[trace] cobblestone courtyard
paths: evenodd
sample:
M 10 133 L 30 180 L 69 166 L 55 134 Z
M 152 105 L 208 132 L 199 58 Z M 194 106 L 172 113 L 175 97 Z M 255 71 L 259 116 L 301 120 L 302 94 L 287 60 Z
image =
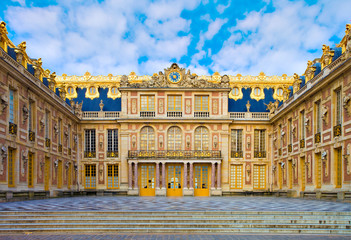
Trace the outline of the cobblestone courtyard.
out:
M 338 202 L 292 198 L 260 197 L 214 197 L 206 198 L 186 197 L 178 198 L 156 197 L 132 197 L 110 196 L 97 197 L 93 196 L 88 196 L 84 197 L 58 198 L 12 202 L 6 202 L 0 203 L 0 211 L 92 211 L 337 211 L 351 211 L 351 203 Z

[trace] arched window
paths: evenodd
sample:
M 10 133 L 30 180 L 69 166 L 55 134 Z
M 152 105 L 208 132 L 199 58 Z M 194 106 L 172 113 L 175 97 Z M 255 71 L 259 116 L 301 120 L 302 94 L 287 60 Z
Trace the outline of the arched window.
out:
M 209 150 L 209 132 L 207 128 L 205 127 L 197 127 L 195 131 L 195 150 Z
M 182 133 L 180 128 L 178 127 L 173 127 L 169 128 L 167 136 L 168 142 L 168 150 L 181 150 L 182 148 Z
M 257 96 L 261 94 L 261 89 L 257 87 L 254 89 L 254 94 Z
M 117 87 L 112 87 L 111 90 L 112 94 L 117 94 L 117 91 L 118 93 Z
M 67 91 L 68 89 L 68 94 L 73 94 L 74 92 L 74 91 L 73 87 L 68 87 Z
M 283 96 L 283 89 L 282 88 L 278 88 L 277 91 L 277 95 L 279 96 Z
M 147 150 L 147 151 L 151 150 L 155 150 L 155 135 L 154 131 L 152 127 L 145 127 L 141 129 L 140 136 L 140 149 L 143 150 Z
M 234 96 L 238 96 L 239 94 L 239 88 L 238 87 L 234 87 L 232 91 L 232 93 Z

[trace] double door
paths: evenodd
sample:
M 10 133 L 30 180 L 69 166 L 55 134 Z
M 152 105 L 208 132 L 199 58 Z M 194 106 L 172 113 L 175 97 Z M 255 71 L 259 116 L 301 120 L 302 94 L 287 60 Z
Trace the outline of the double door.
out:
M 194 196 L 209 196 L 209 182 L 210 170 L 210 165 L 206 164 L 194 164 Z
M 141 164 L 139 169 L 140 173 L 139 172 L 140 179 L 139 183 L 140 189 L 140 196 L 155 196 L 155 186 L 156 180 L 155 164 Z

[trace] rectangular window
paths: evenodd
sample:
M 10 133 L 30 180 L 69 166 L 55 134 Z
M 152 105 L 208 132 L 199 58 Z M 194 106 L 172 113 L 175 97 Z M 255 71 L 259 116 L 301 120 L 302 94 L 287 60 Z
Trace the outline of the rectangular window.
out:
M 253 170 L 253 188 L 256 189 L 265 189 L 266 181 L 266 166 L 264 165 L 254 165 Z
M 201 111 L 208 112 L 209 110 L 209 97 L 207 96 L 195 96 L 195 111 Z
M 233 189 L 242 189 L 243 183 L 243 165 L 231 165 L 230 172 L 230 188 Z
M 92 189 L 96 188 L 96 165 L 85 165 L 85 188 L 88 189 Z
M 108 153 L 108 157 L 118 157 L 118 130 L 116 129 L 111 129 L 109 130 L 108 131 L 108 144 L 107 149 Z
M 231 132 L 231 147 L 232 157 L 241 158 L 243 157 L 242 142 L 242 135 L 243 130 L 241 129 L 232 129 Z
M 342 104 L 341 100 L 342 102 L 341 95 L 341 89 L 340 89 L 335 92 L 336 96 L 336 125 L 341 125 L 342 121 Z
M 316 133 L 320 133 L 321 131 L 322 122 L 320 121 L 322 121 L 321 114 L 321 103 L 319 100 L 317 103 L 316 101 L 315 108 L 315 112 L 316 110 L 315 115 L 316 129 Z
M 305 139 L 305 113 L 306 112 L 302 111 L 300 113 L 300 139 Z
M 14 161 L 15 150 L 11 148 L 9 148 L 8 151 L 8 187 L 15 187 L 15 159 Z
M 71 125 L 68 125 L 68 133 L 67 142 L 68 148 L 71 148 Z
M 62 121 L 60 118 L 58 121 L 58 144 L 61 145 L 62 143 Z
M 293 140 L 293 134 L 292 127 L 293 129 L 292 123 L 292 119 L 291 118 L 288 120 L 289 124 L 288 122 L 289 130 L 288 132 L 289 136 L 289 144 L 292 144 Z
M 14 98 L 14 92 L 11 88 L 9 94 L 9 96 L 10 100 L 9 98 L 9 122 L 14 123 L 15 123 L 15 118 L 14 120 L 15 116 L 14 111 L 15 111 Z
M 33 102 L 31 101 L 29 101 L 28 108 L 28 129 L 29 131 L 33 131 L 33 115 L 32 117 L 33 112 L 32 105 L 33 107 Z
M 111 189 L 115 189 L 119 187 L 119 179 L 118 164 L 113 164 L 115 165 L 108 165 L 108 188 Z
M 49 139 L 49 113 L 47 110 L 45 113 L 45 138 Z
M 33 166 L 34 162 L 34 155 L 33 153 L 29 153 L 28 156 L 28 186 L 29 188 L 33 188 L 34 186 L 34 180 L 33 182 L 34 175 L 33 177 L 34 171 L 34 164 Z
M 279 141 L 279 148 L 282 149 L 283 145 L 283 140 L 282 129 L 282 125 L 279 125 L 278 131 Z
M 254 148 L 255 154 L 254 152 L 254 157 L 259 158 L 265 158 L 266 157 L 265 146 L 265 130 L 259 129 L 255 129 L 254 132 Z
M 140 111 L 155 111 L 155 97 L 152 95 L 141 95 L 140 98 L 140 107 L 141 107 Z
M 85 152 L 88 153 L 95 153 L 89 156 L 87 157 L 93 157 L 92 155 L 95 155 L 96 149 L 96 136 L 95 129 L 86 129 L 85 132 Z
M 182 96 L 178 95 L 168 95 L 168 108 L 167 108 L 169 112 L 176 111 L 182 111 Z

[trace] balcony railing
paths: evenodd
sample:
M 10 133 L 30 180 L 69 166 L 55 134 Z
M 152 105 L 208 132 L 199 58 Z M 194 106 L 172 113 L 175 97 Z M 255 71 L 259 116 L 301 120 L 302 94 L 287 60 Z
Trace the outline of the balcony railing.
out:
M 269 120 L 269 113 L 265 112 L 230 112 L 230 117 L 231 119 L 244 120 Z
M 111 158 L 115 158 L 118 157 L 118 151 L 107 151 L 107 157 Z
M 140 117 L 155 117 L 155 112 L 153 111 L 144 111 L 140 112 Z
M 96 158 L 96 152 L 89 151 L 85 151 L 84 154 L 84 158 Z
M 300 148 L 305 148 L 305 139 L 301 139 L 300 142 Z
M 203 150 L 169 150 L 159 151 L 149 150 L 151 151 L 143 150 L 130 150 L 128 153 L 128 157 L 131 158 L 150 158 L 155 159 L 155 158 L 176 159 L 194 159 L 213 158 L 221 158 L 221 151 Z
M 209 112 L 194 112 L 194 117 L 204 118 L 208 118 L 209 116 Z
M 45 146 L 49 148 L 51 144 L 51 140 L 48 138 L 46 138 L 45 141 Z
M 34 142 L 35 140 L 35 132 L 29 130 L 28 135 L 29 141 Z
M 254 151 L 254 158 L 266 158 L 266 151 Z
M 167 117 L 182 117 L 182 112 L 178 112 L 177 111 L 173 112 L 167 112 Z
M 243 158 L 243 151 L 231 151 L 231 158 Z
M 342 134 L 341 129 L 341 124 L 339 124 L 333 127 L 334 138 L 335 137 L 341 136 L 341 132 Z
M 11 134 L 16 135 L 17 133 L 17 125 L 11 122 L 9 122 L 9 134 Z
M 120 117 L 120 112 L 118 111 L 85 111 L 84 113 L 83 111 L 83 115 L 82 119 L 86 120 L 99 118 L 100 119 L 115 119 Z
M 289 144 L 288 147 L 288 152 L 292 152 L 292 144 Z
M 321 141 L 321 133 L 319 132 L 315 134 L 315 143 L 320 143 Z

